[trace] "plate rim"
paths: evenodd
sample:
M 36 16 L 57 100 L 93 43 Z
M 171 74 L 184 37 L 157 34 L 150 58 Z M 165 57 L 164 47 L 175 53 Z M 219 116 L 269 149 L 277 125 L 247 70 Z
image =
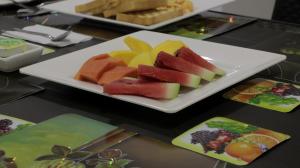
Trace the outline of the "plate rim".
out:
M 286 56 L 281 54 L 272 53 L 271 54 L 277 55 L 276 59 L 269 60 L 266 64 L 261 64 L 257 66 L 248 68 L 243 70 L 243 73 L 239 73 L 239 78 L 236 78 L 236 75 L 226 80 L 226 84 L 219 88 L 209 92 L 205 97 L 199 97 L 194 99 L 190 99 L 182 105 L 182 104 L 169 107 L 163 106 L 159 106 L 147 103 L 142 103 L 135 101 L 131 99 L 126 99 L 127 96 L 121 96 L 109 95 L 105 93 L 95 92 L 84 87 L 76 85 L 76 83 L 68 82 L 69 83 L 64 83 L 65 78 L 55 77 L 51 75 L 45 74 L 42 72 L 36 72 L 32 73 L 30 69 L 33 65 L 25 67 L 20 69 L 20 72 L 24 74 L 33 76 L 44 79 L 64 85 L 72 87 L 86 91 L 96 94 L 123 101 L 132 103 L 137 105 L 146 107 L 170 114 L 176 113 L 200 101 L 209 97 L 214 94 L 239 82 L 269 67 L 286 59 Z M 129 35 L 134 35 L 138 33 L 148 33 L 163 34 L 165 33 L 160 33 L 148 31 L 143 30 L 123 36 L 119 37 L 120 38 L 112 39 L 117 41 Z M 261 52 L 270 53 L 270 52 L 263 51 L 230 45 L 224 44 L 215 43 L 215 44 L 223 45 L 233 47 L 242 48 L 250 50 L 260 51 Z M 195 42 L 200 41 L 198 40 L 192 39 L 184 37 L 180 37 L 172 35 L 167 35 L 175 38 L 187 39 Z M 55 58 L 54 59 L 73 53 L 71 52 Z M 74 52 L 77 52 L 83 50 L 88 49 L 88 47 Z M 202 42 L 209 43 L 213 43 L 215 42 L 209 42 L 200 40 Z M 99 43 L 94 46 L 103 44 L 104 43 Z M 100 89 L 103 86 L 99 86 Z M 252 70 L 255 68 L 255 71 Z M 50 60 L 46 60 L 45 62 Z

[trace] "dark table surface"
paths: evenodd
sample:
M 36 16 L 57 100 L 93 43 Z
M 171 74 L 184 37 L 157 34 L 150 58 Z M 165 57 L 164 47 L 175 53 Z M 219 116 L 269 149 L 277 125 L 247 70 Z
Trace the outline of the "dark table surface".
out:
M 158 139 L 166 143 L 170 143 L 172 139 L 179 135 L 188 129 L 208 119 L 218 116 L 226 117 L 270 129 L 287 134 L 291 135 L 292 139 L 280 145 L 270 152 L 264 155 L 246 167 L 261 168 L 289 168 L 300 167 L 300 162 L 298 158 L 300 151 L 300 121 L 300 109 L 298 108 L 287 114 L 256 107 L 224 99 L 221 95 L 229 89 L 227 89 L 216 94 L 181 111 L 175 114 L 167 114 L 139 106 L 94 94 L 69 87 L 27 76 L 16 73 L 0 73 L 0 75 L 5 76 L 23 82 L 31 84 L 38 84 L 46 89 L 44 91 L 17 101 L 11 102 L 0 106 L 0 113 L 35 122 L 40 122 L 61 114 L 70 113 L 75 113 L 101 121 L 116 125 L 121 125 L 130 130 L 136 131 L 142 135 Z M 287 25 L 270 21 L 258 20 L 258 21 L 227 33 L 208 39 L 210 41 L 279 53 L 281 52 L 280 47 L 289 43 L 284 40 L 295 41 L 293 45 L 300 45 L 300 27 L 296 25 Z M 300 70 L 298 63 L 300 64 L 300 56 L 292 55 L 288 55 L 287 61 L 278 65 L 284 67 L 284 75 L 269 71 L 262 72 L 250 78 L 260 77 L 288 81 L 299 84 L 300 80 L 294 77 Z M 100 39 L 93 39 L 92 41 L 62 49 L 57 50 L 57 52 L 44 57 L 45 60 L 56 56 L 102 42 Z M 1 27 L 4 20 L 18 24 L 18 20 L 5 17 L 0 17 Z M 125 33 L 119 33 L 114 31 L 111 33 L 115 36 Z M 199 159 L 203 158 L 207 159 L 206 156 L 198 155 Z M 228 163 L 227 167 L 238 167 Z M 201 167 L 201 165 L 196 165 L 193 167 Z M 293 64 L 293 68 L 288 64 Z

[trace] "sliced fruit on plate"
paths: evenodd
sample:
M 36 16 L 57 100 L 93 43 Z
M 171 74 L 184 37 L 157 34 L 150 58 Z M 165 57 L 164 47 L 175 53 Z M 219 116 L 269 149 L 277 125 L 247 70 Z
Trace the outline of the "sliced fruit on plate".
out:
M 140 65 L 148 65 L 152 66 L 153 64 L 153 62 L 149 54 L 150 53 L 145 52 L 143 53 L 141 53 L 136 56 L 130 61 L 128 65 L 129 67 L 133 67 L 137 68 Z
M 199 55 L 194 52 L 190 49 L 186 47 L 182 47 L 177 53 L 177 56 L 186 60 L 192 63 L 196 64 L 209 70 L 212 71 L 218 75 L 224 75 L 225 73 L 225 71 L 217 67 L 203 58 Z
M 199 76 L 187 73 L 171 70 L 159 68 L 151 66 L 143 65 L 139 65 L 138 70 L 138 75 L 142 77 L 142 78 L 146 78 L 153 79 L 165 82 L 178 83 L 183 86 L 194 88 L 198 88 L 200 83 L 200 79 L 201 79 Z
M 135 68 L 128 67 L 122 66 L 118 66 L 106 72 L 102 75 L 98 81 L 98 84 L 103 85 L 108 84 L 114 81 L 116 81 L 125 77 L 137 77 L 137 69 Z
M 138 53 L 142 53 L 145 52 L 150 53 L 152 50 L 152 48 L 150 44 L 146 43 L 146 42 L 136 38 L 134 37 L 128 36 L 124 38 L 124 41 L 129 48 L 133 51 Z
M 102 75 L 105 72 L 117 66 L 126 66 L 126 64 L 120 59 L 108 57 L 106 58 L 103 58 L 107 56 L 105 54 L 104 57 L 100 59 L 98 58 L 92 58 L 85 62 L 75 77 L 76 79 L 90 82 L 97 83 L 99 79 Z
M 178 40 L 167 40 L 159 44 L 155 47 L 153 49 L 151 53 L 152 60 L 156 60 L 157 57 L 159 52 L 163 51 L 174 56 L 175 56 L 176 52 L 181 48 L 185 46 L 185 45 L 182 41 Z
M 137 54 L 136 52 L 128 50 L 115 50 L 117 51 L 113 51 L 109 53 L 110 56 L 114 58 L 118 58 L 123 60 L 126 64 L 130 64 L 129 63 Z
M 81 68 L 77 73 L 74 78 L 78 80 L 83 80 L 81 77 L 80 72 L 83 71 L 84 67 L 85 67 L 89 66 L 87 65 L 96 60 L 99 60 L 109 58 L 109 55 L 107 54 L 102 54 L 100 55 L 94 56 L 87 60 L 81 67 Z
M 270 149 L 276 145 L 280 143 L 281 142 L 277 139 L 273 137 L 268 135 L 258 134 L 246 134 L 248 135 L 244 135 L 243 138 L 253 143 L 262 145 L 266 145 L 268 149 Z
M 118 95 L 123 95 L 121 94 L 130 95 L 135 95 L 147 97 L 157 99 L 171 99 L 176 98 L 178 94 L 180 89 L 180 85 L 176 83 L 172 83 L 152 82 L 140 82 L 139 80 L 131 79 L 123 79 L 111 83 L 104 86 L 104 92 L 109 94 Z
M 215 78 L 215 73 L 211 71 L 201 67 L 197 65 L 183 59 L 179 57 L 174 57 L 171 55 L 163 51 L 159 53 L 155 63 L 155 66 L 163 68 L 166 68 L 175 70 L 183 72 L 197 75 L 206 80 L 209 81 L 213 80 L 214 76 Z

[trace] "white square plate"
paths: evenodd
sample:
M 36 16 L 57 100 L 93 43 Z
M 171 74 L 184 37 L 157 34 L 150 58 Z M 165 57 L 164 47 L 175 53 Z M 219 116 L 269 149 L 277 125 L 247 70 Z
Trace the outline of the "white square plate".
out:
M 198 40 L 159 33 L 146 31 L 140 31 L 130 35 L 146 41 L 150 43 L 153 46 L 168 39 L 174 39 L 181 40 L 189 47 L 197 53 L 216 65 L 226 71 L 226 75 L 214 81 L 204 85 L 197 89 L 187 91 L 185 90 L 180 93 L 178 97 L 172 100 L 157 100 L 136 96 L 113 96 L 103 93 L 103 88 L 98 85 L 73 79 L 76 73 L 80 68 L 83 63 L 91 57 L 100 54 L 109 52 L 113 50 L 126 49 L 127 48 L 123 41 L 123 37 L 118 38 L 84 49 L 33 65 L 20 69 L 21 73 L 38 77 L 62 84 L 99 94 L 111 97 L 168 113 L 175 113 L 213 94 L 255 74 L 269 67 L 286 59 L 286 56 L 262 51 L 255 50 L 232 46 Z
M 138 28 L 143 29 L 152 30 L 180 20 L 193 16 L 201 12 L 203 12 L 215 7 L 217 7 L 228 3 L 233 1 L 235 0 L 192 0 L 192 1 L 194 5 L 194 11 L 192 12 L 179 17 L 174 18 L 160 23 L 149 26 L 146 26 L 135 24 L 130 23 L 102 17 L 78 13 L 75 12 L 75 6 L 92 1 L 90 0 L 66 0 L 64 1 L 55 3 L 48 5 L 43 6 L 42 8 L 49 9 L 47 10 L 55 11 L 71 15 L 78 16 L 85 18 L 101 21 L 111 23 Z

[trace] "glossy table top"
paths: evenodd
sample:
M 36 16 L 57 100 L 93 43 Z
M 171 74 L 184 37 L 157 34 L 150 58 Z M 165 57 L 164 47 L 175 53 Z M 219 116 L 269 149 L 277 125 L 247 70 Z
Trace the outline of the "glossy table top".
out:
M 300 152 L 300 121 L 300 110 L 298 107 L 290 113 L 286 114 L 235 102 L 222 98 L 222 94 L 229 89 L 227 89 L 214 95 L 183 110 L 176 114 L 170 115 L 146 108 L 111 99 L 54 83 L 15 73 L 0 73 L 1 76 L 5 76 L 11 79 L 31 84 L 37 84 L 45 88 L 45 91 L 27 97 L 7 104 L 0 105 L 0 113 L 16 117 L 35 122 L 40 122 L 61 114 L 68 113 L 75 113 L 126 128 L 137 132 L 144 136 L 155 138 L 165 143 L 170 144 L 171 140 L 188 129 L 208 119 L 218 116 L 226 117 L 270 129 L 287 134 L 291 135 L 292 139 L 280 145 L 273 150 L 267 153 L 246 167 L 267 168 L 299 167 L 298 156 Z M 300 27 L 293 25 L 286 25 L 269 21 L 260 20 L 224 34 L 208 39 L 210 41 L 279 53 L 283 51 L 279 47 L 285 45 L 295 45 L 299 47 L 300 39 L 299 37 Z M 57 52 L 44 56 L 43 59 L 49 59 L 59 55 L 73 51 L 102 42 L 104 40 L 120 36 L 127 33 L 116 28 L 112 30 L 105 28 L 101 28 L 84 24 L 79 24 L 75 26 L 75 31 L 94 35 L 99 38 L 85 43 L 57 50 Z M 264 77 L 270 79 L 275 79 L 285 81 L 291 81 L 296 84 L 300 82 L 296 75 L 300 69 L 296 69 L 300 62 L 300 57 L 295 55 L 288 55 L 287 61 L 279 65 L 284 68 L 283 74 L 272 73 L 265 71 L 252 77 Z M 200 163 L 207 166 L 209 162 L 216 162 L 215 159 L 200 155 L 196 155 L 194 159 L 200 161 L 195 163 L 194 167 L 201 167 Z M 16 19 L 0 17 L 0 22 L 7 21 L 6 26 L 12 25 L 21 27 L 32 23 L 20 22 Z M 238 167 L 227 163 L 226 168 Z M 295 43 L 290 44 L 290 40 Z

